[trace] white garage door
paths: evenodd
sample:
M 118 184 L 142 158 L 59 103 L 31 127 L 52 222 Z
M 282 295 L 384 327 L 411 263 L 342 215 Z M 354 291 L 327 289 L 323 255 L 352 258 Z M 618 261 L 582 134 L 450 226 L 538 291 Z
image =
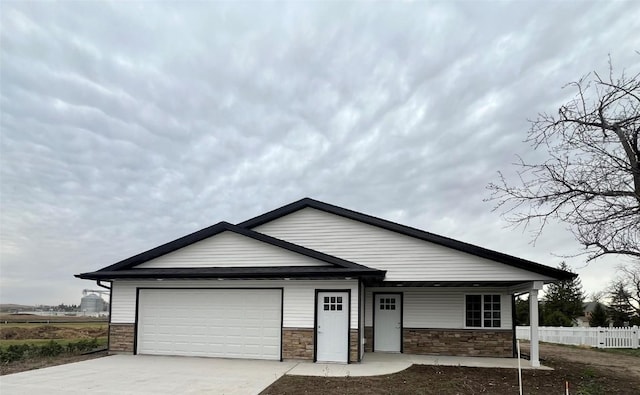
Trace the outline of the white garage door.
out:
M 198 356 L 280 360 L 281 343 L 281 290 L 235 289 L 142 289 L 139 291 L 137 352 L 141 354 Z

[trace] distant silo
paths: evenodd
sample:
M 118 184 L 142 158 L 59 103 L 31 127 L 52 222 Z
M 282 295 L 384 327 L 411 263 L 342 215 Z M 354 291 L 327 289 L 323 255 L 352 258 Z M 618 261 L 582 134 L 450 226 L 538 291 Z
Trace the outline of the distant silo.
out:
M 81 298 L 81 302 L 80 311 L 87 313 L 95 313 L 104 311 L 104 303 L 105 303 L 101 297 L 95 294 L 89 294 Z

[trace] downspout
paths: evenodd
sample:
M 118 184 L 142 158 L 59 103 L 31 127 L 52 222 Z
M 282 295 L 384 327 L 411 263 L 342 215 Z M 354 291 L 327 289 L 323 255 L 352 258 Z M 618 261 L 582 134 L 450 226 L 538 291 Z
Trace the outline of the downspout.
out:
M 358 340 L 357 354 L 358 352 L 357 362 L 362 362 L 362 355 L 361 351 L 362 343 L 362 337 L 361 337 L 364 332 L 364 328 L 362 328 L 364 320 L 362 315 L 363 313 L 363 300 L 361 299 L 362 293 L 362 280 L 360 277 L 358 280 L 358 336 Z
M 107 353 L 109 353 L 110 347 L 110 342 L 111 334 L 110 336 L 111 331 L 110 330 L 111 324 L 112 302 L 112 296 L 113 292 L 109 292 L 109 316 L 108 323 L 107 344 Z M 98 286 L 109 290 L 112 291 L 112 287 L 105 285 L 101 283 L 101 280 L 97 280 L 96 283 Z

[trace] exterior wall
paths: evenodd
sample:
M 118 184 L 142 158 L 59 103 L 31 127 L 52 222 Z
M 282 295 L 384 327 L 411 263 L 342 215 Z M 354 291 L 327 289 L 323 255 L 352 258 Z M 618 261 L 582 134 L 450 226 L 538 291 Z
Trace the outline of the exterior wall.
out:
M 312 208 L 306 208 L 254 228 L 259 232 L 367 266 L 388 271 L 386 281 L 416 281 L 420 280 L 439 281 L 478 281 L 499 279 L 503 281 L 553 280 L 545 276 L 496 262 L 415 238 Z
M 442 287 L 416 288 L 379 287 L 381 288 L 366 288 L 364 316 L 365 320 L 365 327 L 373 325 L 373 292 L 396 292 L 403 293 L 403 327 L 418 328 L 434 328 L 465 329 L 465 294 L 501 294 L 501 329 L 507 329 L 512 330 L 511 296 L 507 289 L 474 287 L 468 288 L 446 288 Z
M 314 329 L 298 328 L 284 328 L 283 333 L 283 359 L 313 360 L 314 356 Z M 358 329 L 351 329 L 350 334 L 350 343 L 349 358 L 352 363 L 360 361 L 358 354 Z
M 365 352 L 372 352 L 373 350 L 373 327 L 371 326 L 365 326 L 364 329 L 365 345 L 364 350 L 365 348 Z
M 283 288 L 283 324 L 282 351 L 283 359 L 296 359 L 313 360 L 314 353 L 315 289 L 351 289 L 350 356 L 352 362 L 358 361 L 358 326 L 360 321 L 358 303 L 358 280 L 288 280 L 227 280 L 223 281 L 213 280 L 168 280 L 164 281 L 146 280 L 117 280 L 112 282 L 112 297 L 110 332 L 110 351 L 132 353 L 135 333 L 136 288 L 214 288 L 218 289 L 231 288 Z
M 230 231 L 226 231 L 221 233 L 141 264 L 135 268 L 165 268 L 188 267 L 216 267 L 289 266 L 328 266 L 328 263 L 274 246 Z
M 511 307 L 511 296 L 506 289 L 473 287 L 469 288 L 412 288 L 381 287 L 366 289 L 364 302 L 365 312 L 364 334 L 366 339 L 365 350 L 369 352 L 373 351 L 373 292 L 403 293 L 403 318 L 402 345 L 404 353 L 415 354 L 470 356 L 513 357 L 513 336 Z M 465 298 L 466 294 L 501 294 L 501 328 L 465 328 Z
M 356 329 L 351 329 L 350 332 L 350 337 L 349 342 L 350 340 L 349 346 L 350 344 L 349 351 L 349 361 L 353 363 L 359 361 L 360 359 L 358 353 L 358 330 Z
M 109 326 L 109 353 L 133 353 L 134 345 L 135 324 L 115 324 L 111 323 Z
M 410 354 L 420 354 L 466 356 L 507 357 L 513 357 L 513 332 L 509 330 L 469 330 L 403 328 L 403 352 Z
M 507 330 L 457 330 L 410 328 L 403 328 L 403 352 L 409 354 L 421 354 L 467 356 L 512 357 L 513 336 L 511 331 Z M 365 352 L 373 352 L 373 328 L 369 326 L 364 328 L 366 341 Z
M 314 354 L 314 330 L 306 328 L 283 328 L 282 353 L 283 359 L 313 360 Z
M 115 280 L 112 284 L 112 290 L 111 323 L 135 323 L 136 293 L 136 287 L 161 288 L 283 288 L 283 328 L 314 328 L 315 304 L 315 289 L 351 289 L 351 318 L 350 325 L 352 329 L 358 328 L 358 280 L 352 280 L 226 280 L 222 281 L 216 280 L 167 280 L 163 281 L 149 280 Z

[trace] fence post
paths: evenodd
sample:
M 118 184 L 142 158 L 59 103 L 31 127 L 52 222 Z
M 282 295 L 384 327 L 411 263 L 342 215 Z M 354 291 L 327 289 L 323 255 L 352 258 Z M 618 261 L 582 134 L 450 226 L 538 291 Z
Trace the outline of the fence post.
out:
M 632 347 L 633 349 L 637 349 L 639 347 L 640 337 L 640 331 L 638 326 L 633 326 L 632 331 Z
M 596 346 L 598 348 L 603 348 L 604 342 L 604 332 L 602 327 L 597 327 Z

